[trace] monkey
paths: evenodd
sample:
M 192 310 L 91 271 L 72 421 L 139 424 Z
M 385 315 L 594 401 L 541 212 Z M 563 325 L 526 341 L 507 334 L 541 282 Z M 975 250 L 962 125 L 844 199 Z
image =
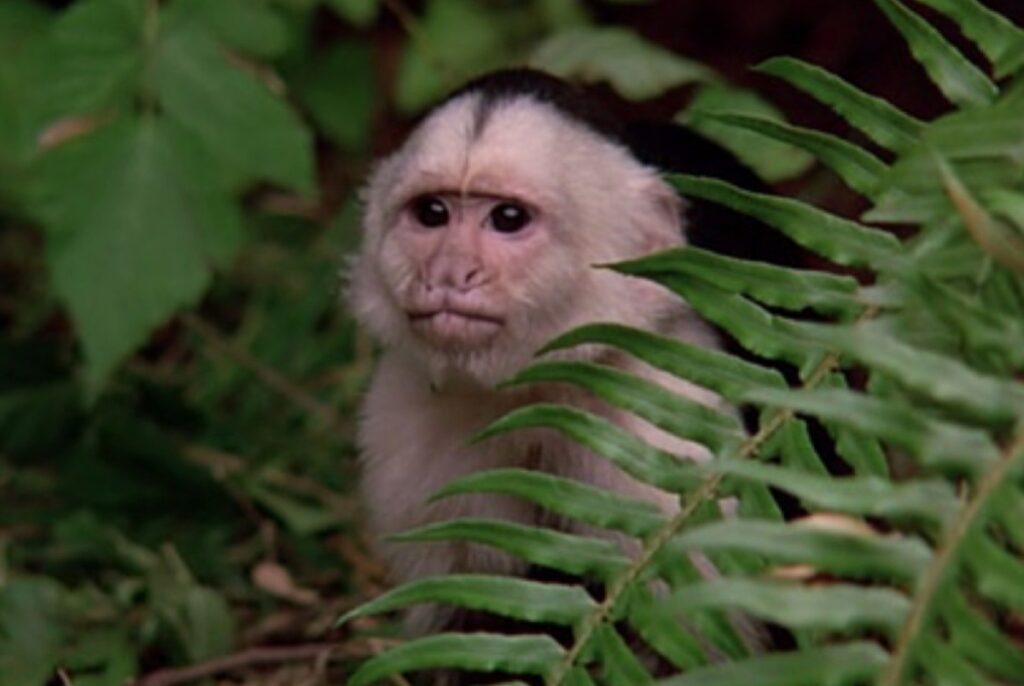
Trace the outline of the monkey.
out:
M 363 241 L 349 268 L 348 300 L 357 319 L 382 348 L 362 405 L 357 440 L 362 463 L 362 495 L 372 536 L 396 583 L 431 575 L 466 572 L 523 575 L 526 562 L 484 546 L 456 543 L 387 543 L 387 535 L 452 518 L 486 517 L 524 524 L 556 525 L 574 533 L 594 534 L 576 522 L 557 522 L 531 504 L 509 496 L 472 494 L 431 501 L 430 497 L 450 481 L 476 471 L 505 467 L 536 469 L 653 503 L 669 516 L 679 508 L 678 497 L 641 482 L 551 430 L 519 431 L 469 446 L 468 438 L 511 410 L 537 402 L 562 402 L 602 415 L 650 443 L 688 460 L 708 460 L 705 447 L 670 436 L 637 418 L 564 385 L 498 389 L 497 384 L 535 359 L 535 352 L 554 337 L 587 323 L 612 322 L 653 331 L 698 345 L 717 347 L 715 333 L 675 296 L 658 284 L 594 267 L 686 245 L 684 202 L 659 172 L 632 152 L 620 130 L 579 90 L 559 78 L 528 68 L 489 73 L 468 83 L 432 109 L 398 150 L 377 164 L 363 193 Z M 605 364 L 650 379 L 677 393 L 713 407 L 724 407 L 715 393 L 659 371 L 620 352 L 594 345 L 551 354 Z M 406 617 L 407 630 L 421 634 L 452 626 L 452 611 L 418 605 Z

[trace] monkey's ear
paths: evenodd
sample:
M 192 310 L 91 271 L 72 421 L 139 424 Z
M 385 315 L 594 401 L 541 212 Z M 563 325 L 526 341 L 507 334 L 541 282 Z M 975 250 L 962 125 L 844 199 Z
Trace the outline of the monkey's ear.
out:
M 686 202 L 668 183 L 658 176 L 653 175 L 644 182 L 642 189 L 644 201 L 641 205 L 644 209 L 644 215 L 639 223 L 643 232 L 645 252 L 652 252 L 685 245 L 685 218 Z

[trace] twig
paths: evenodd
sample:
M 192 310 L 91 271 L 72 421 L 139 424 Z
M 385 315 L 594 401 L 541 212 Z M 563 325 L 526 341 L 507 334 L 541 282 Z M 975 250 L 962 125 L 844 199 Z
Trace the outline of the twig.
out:
M 322 403 L 275 369 L 266 365 L 246 350 L 226 338 L 212 326 L 193 313 L 184 313 L 180 316 L 184 324 L 206 342 L 210 348 L 241 365 L 257 376 L 263 383 L 281 395 L 293 404 L 303 409 L 316 418 L 324 428 L 334 431 L 345 432 L 346 422 L 330 407 Z
M 365 656 L 368 651 L 356 649 L 352 644 L 317 643 L 311 644 L 288 646 L 260 647 L 250 648 L 234 654 L 179 668 L 158 670 L 137 681 L 135 686 L 175 686 L 192 682 L 219 674 L 255 666 L 323 659 L 326 654 L 329 660 L 333 660 Z

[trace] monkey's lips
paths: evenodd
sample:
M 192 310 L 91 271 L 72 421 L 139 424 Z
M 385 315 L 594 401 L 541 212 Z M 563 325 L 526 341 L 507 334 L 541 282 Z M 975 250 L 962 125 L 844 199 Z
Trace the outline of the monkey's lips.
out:
M 426 340 L 442 347 L 475 347 L 486 343 L 499 332 L 503 324 L 502 318 L 490 314 L 463 309 L 447 307 L 429 311 L 413 311 L 408 313 L 413 329 Z

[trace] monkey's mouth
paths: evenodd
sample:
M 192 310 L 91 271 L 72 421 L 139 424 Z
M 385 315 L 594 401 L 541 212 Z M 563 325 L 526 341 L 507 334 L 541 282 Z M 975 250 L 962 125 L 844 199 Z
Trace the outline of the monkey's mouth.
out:
M 503 320 L 493 315 L 457 309 L 444 308 L 432 311 L 408 313 L 410 322 L 414 330 L 430 342 L 446 347 L 454 346 L 461 347 L 470 347 L 485 343 L 498 333 L 503 324 Z

